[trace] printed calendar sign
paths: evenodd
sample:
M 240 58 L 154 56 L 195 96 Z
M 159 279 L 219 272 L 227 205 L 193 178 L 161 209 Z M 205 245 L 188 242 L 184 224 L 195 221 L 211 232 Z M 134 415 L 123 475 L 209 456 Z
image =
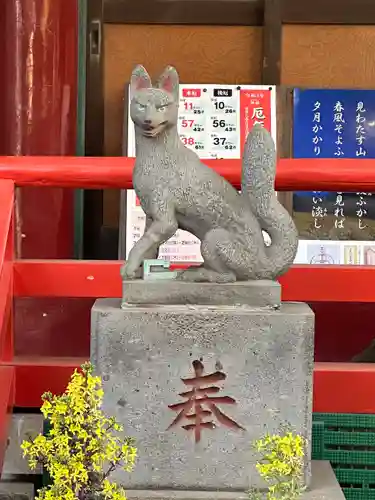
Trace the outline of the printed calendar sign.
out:
M 178 127 L 180 137 L 184 144 L 196 152 L 200 158 L 205 159 L 215 158 L 220 159 L 240 159 L 247 135 L 254 124 L 260 123 L 271 132 L 273 138 L 276 144 L 276 87 L 265 86 L 207 85 L 190 84 L 180 86 L 180 97 Z M 186 231 L 178 230 L 172 238 L 160 247 L 159 258 L 176 262 L 201 262 L 200 241 L 194 236 Z M 143 234 L 145 223 L 145 215 L 133 190 L 127 190 L 126 228 L 126 258 L 134 245 Z M 128 122 L 128 149 L 127 153 L 129 157 L 135 157 L 135 148 L 134 127 L 129 115 Z

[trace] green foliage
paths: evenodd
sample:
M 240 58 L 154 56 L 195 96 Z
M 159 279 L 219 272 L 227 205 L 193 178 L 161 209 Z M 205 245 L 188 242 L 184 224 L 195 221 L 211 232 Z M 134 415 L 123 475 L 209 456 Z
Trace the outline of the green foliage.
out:
M 306 440 L 299 435 L 295 435 L 291 432 L 287 432 L 283 435 L 267 435 L 262 439 L 255 441 L 254 446 L 255 450 L 262 454 L 262 458 L 256 465 L 257 470 L 260 475 L 268 485 L 268 490 L 266 494 L 266 500 L 298 500 L 306 488 L 303 485 L 304 463 L 304 459 Z M 261 493 L 252 489 L 249 493 L 250 500 L 256 500 L 262 498 Z
M 93 376 L 93 368 L 89 362 L 81 366 L 81 372 L 75 371 L 63 396 L 55 396 L 48 392 L 42 396 L 43 402 L 41 410 L 45 418 L 49 420 L 51 429 L 47 436 L 39 435 L 34 439 L 24 441 L 21 446 L 25 457 L 28 457 L 30 467 L 34 469 L 38 463 L 43 465 L 50 475 L 52 484 L 39 490 L 37 500 L 126 500 L 125 492 L 116 484 L 110 481 L 109 476 L 116 468 L 122 468 L 127 471 L 132 471 L 136 456 L 136 449 L 131 438 L 122 439 L 119 435 L 123 430 L 114 418 L 107 418 L 100 409 L 103 397 L 101 378 Z

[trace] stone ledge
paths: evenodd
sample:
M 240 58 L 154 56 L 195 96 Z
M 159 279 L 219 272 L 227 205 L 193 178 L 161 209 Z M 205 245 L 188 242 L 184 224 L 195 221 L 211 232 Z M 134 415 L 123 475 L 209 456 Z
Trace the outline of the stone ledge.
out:
M 2 477 L 10 476 L 14 475 L 18 476 L 23 475 L 36 475 L 42 473 L 42 467 L 38 465 L 35 470 L 31 470 L 28 465 L 28 461 L 22 456 L 21 446 L 22 442 L 30 436 L 34 438 L 39 434 L 43 432 L 43 414 L 21 414 L 17 413 L 12 415 L 11 424 L 9 434 L 9 443 L 5 454 L 2 472 Z
M 0 481 L 0 500 L 32 500 L 34 497 L 34 486 L 32 483 L 22 482 L 4 481 Z
M 262 280 L 221 284 L 217 283 L 194 283 L 172 280 L 165 281 L 151 280 L 125 280 L 123 283 L 123 306 L 127 304 L 132 305 L 181 305 L 185 304 L 196 305 L 244 305 L 258 307 L 266 307 L 279 306 L 281 302 L 281 286 L 278 282 L 267 280 Z
M 126 490 L 128 500 L 249 500 L 248 494 L 242 492 L 212 491 L 196 491 L 172 490 L 168 491 L 158 490 Z M 346 500 L 330 464 L 328 461 L 312 461 L 312 479 L 311 488 L 303 496 L 301 500 Z

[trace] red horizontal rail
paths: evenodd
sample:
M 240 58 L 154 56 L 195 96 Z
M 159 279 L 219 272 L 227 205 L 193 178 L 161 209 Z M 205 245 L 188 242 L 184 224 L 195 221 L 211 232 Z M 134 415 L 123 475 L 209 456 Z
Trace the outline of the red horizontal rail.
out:
M 80 188 L 132 188 L 131 180 L 134 158 L 121 157 L 0 157 L 0 178 L 13 180 L 18 186 L 46 186 Z M 375 192 L 375 160 L 337 159 L 281 159 L 278 163 L 276 185 L 277 191 L 305 191 L 318 190 L 352 192 Z M 206 164 L 213 168 L 235 186 L 239 188 L 241 165 L 241 160 L 226 160 L 205 160 Z
M 313 411 L 324 413 L 360 413 L 375 414 L 375 364 L 347 363 L 315 363 L 314 368 L 313 401 Z
M 313 411 L 325 413 L 375 413 L 375 398 L 373 394 L 375 383 L 375 366 L 371 364 L 333 363 L 315 363 L 314 374 Z M 58 395 L 64 391 L 75 368 L 79 367 L 85 360 L 84 358 L 23 358 L 19 357 L 14 360 L 13 364 L 15 368 L 16 380 L 16 386 L 14 406 L 21 408 L 40 408 L 42 394 L 48 390 Z
M 15 370 L 15 397 L 14 406 L 18 408 L 40 408 L 42 394 L 48 391 L 54 394 L 60 394 L 64 392 L 66 388 L 71 376 L 75 369 L 80 367 L 88 358 L 69 358 L 15 357 L 11 364 Z
M 20 297 L 121 297 L 120 262 L 116 261 L 54 260 L 16 260 L 14 264 L 14 295 Z M 375 267 L 361 266 L 294 265 L 280 280 L 283 287 L 282 292 L 282 299 L 288 301 L 323 302 L 375 302 Z

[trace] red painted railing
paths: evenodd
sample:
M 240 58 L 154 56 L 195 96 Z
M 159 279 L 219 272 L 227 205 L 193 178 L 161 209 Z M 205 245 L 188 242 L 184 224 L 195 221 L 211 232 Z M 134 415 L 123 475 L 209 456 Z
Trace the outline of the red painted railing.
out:
M 134 162 L 134 158 L 118 157 L 101 157 L 97 158 L 83 157 L 34 157 L 0 157 L 0 179 L 7 179 L 14 180 L 18 186 L 48 186 L 95 189 L 99 188 L 132 188 L 131 176 Z M 352 192 L 375 192 L 375 160 L 331 159 L 281 159 L 278 163 L 276 185 L 277 191 L 310 191 L 314 190 Z M 239 187 L 240 182 L 241 160 L 205 160 L 206 164 L 213 168 L 235 186 Z
M 58 392 L 63 391 L 73 369 L 81 364 L 82 358 L 13 357 L 12 306 L 12 297 L 119 297 L 121 293 L 121 283 L 119 275 L 120 262 L 94 261 L 13 260 L 13 216 L 14 186 L 57 186 L 80 188 L 131 187 L 131 178 L 133 159 L 127 158 L 5 157 L 0 159 L 0 445 L 4 446 L 9 410 L 13 405 L 21 407 L 39 407 L 40 395 L 47 390 Z M 302 266 L 296 265 L 280 280 L 283 286 L 283 299 L 292 301 L 375 302 L 375 267 L 337 266 Z M 279 191 L 300 190 L 333 190 L 355 192 L 375 192 L 375 160 L 282 160 L 278 164 L 276 186 Z M 316 363 L 314 370 L 314 410 L 321 412 L 336 412 L 375 413 L 375 366 L 370 364 L 332 363 Z M 236 160 L 215 160 L 206 162 L 238 187 L 240 175 L 240 162 Z
M 15 370 L 12 365 L 13 359 L 13 333 L 12 329 L 13 311 L 13 285 L 14 235 L 13 216 L 14 194 L 14 182 L 7 180 L 5 181 L 0 181 L 0 472 L 2 467 L 2 461 L 7 439 L 9 418 L 14 402 L 14 396 Z

